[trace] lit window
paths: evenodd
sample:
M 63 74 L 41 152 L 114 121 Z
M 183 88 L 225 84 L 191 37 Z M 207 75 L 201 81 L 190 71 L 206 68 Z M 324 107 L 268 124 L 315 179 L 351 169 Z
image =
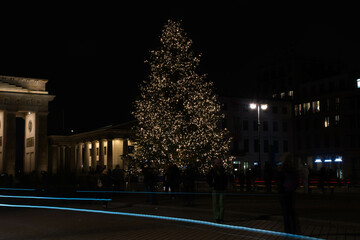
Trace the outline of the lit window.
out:
M 340 99 L 341 98 L 337 97 L 335 99 L 335 110 L 338 111 L 340 107 Z
M 328 115 L 326 118 L 325 116 L 324 126 L 325 128 L 329 127 L 330 123 L 330 119 Z
M 293 97 L 293 91 L 289 91 L 288 94 L 290 97 Z
M 340 120 L 339 115 L 335 115 L 335 125 L 338 125 Z
M 342 162 L 342 157 L 341 156 L 337 156 L 334 161 L 335 162 Z
M 304 103 L 304 109 L 305 113 L 311 112 L 310 111 L 310 109 L 311 105 L 309 101 L 308 103 Z
M 357 88 L 360 88 L 360 79 L 357 79 Z
M 280 95 L 282 100 L 285 96 L 285 92 L 281 92 Z
M 315 111 L 316 112 L 320 112 L 320 101 L 315 101 L 314 103 L 315 109 L 314 107 Z

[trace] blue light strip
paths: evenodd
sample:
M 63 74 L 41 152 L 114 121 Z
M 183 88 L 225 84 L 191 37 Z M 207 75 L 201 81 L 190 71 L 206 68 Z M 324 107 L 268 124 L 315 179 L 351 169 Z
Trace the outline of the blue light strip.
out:
M 293 239 L 321 240 L 317 238 L 306 236 L 273 231 L 253 228 L 240 226 L 231 225 L 214 223 L 206 221 L 196 220 L 183 218 L 160 216 L 156 215 L 142 214 L 131 213 L 121 212 L 108 211 L 98 210 L 85 209 L 73 208 L 59 207 L 47 206 L 25 205 L 0 204 L 0 207 L 26 208 L 41 209 L 48 209 L 57 210 L 72 211 L 93 213 L 97 213 L 106 214 L 126 216 L 146 218 L 174 221 L 198 224 L 216 227 L 235 230 L 246 231 L 265 234 L 273 235 L 283 237 L 287 237 Z
M 149 194 L 168 195 L 185 195 L 189 194 L 196 195 L 211 195 L 214 193 L 210 192 L 157 192 L 137 191 L 110 191 L 92 190 L 78 190 L 75 192 L 80 193 L 111 193 L 130 194 Z M 230 195 L 249 196 L 247 195 L 256 196 L 274 196 L 278 194 L 258 194 L 250 193 L 252 194 L 244 193 L 229 193 L 225 192 L 223 193 L 216 193 L 219 194 Z
M 0 188 L 0 190 L 4 190 L 19 191 L 36 191 L 36 189 L 32 189 L 20 188 Z
M 112 201 L 112 199 L 93 198 L 73 198 L 55 197 L 47 197 L 29 196 L 20 196 L 4 195 L 0 195 L 0 198 L 12 198 L 29 199 L 37 199 L 54 200 L 74 200 L 97 201 Z

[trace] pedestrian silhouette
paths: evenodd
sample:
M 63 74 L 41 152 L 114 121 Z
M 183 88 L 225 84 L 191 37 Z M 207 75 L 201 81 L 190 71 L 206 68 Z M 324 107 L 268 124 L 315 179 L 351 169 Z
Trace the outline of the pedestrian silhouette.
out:
M 124 182 L 124 172 L 121 168 L 120 170 L 120 165 L 117 164 L 114 170 L 113 170 L 111 175 L 114 183 L 114 187 L 113 189 L 114 191 L 118 191 L 122 190 L 122 186 Z
M 307 193 L 308 193 L 309 187 L 309 168 L 307 163 L 304 163 L 302 171 L 302 179 L 304 188 L 304 192 Z
M 109 191 L 111 190 L 112 184 L 111 174 L 109 170 L 110 169 L 105 168 L 101 173 L 99 176 L 98 181 L 98 187 L 100 191 L 103 191 L 102 196 L 102 198 L 107 199 L 109 196 L 108 190 Z M 103 201 L 103 208 L 107 208 L 108 206 L 108 201 Z
M 265 162 L 264 173 L 264 177 L 266 189 L 266 192 L 271 192 L 272 190 L 272 185 L 273 171 L 272 167 L 269 161 L 267 161 Z
M 183 195 L 184 203 L 186 206 L 190 206 L 194 204 L 194 200 L 195 196 L 194 194 L 195 190 L 195 183 L 197 175 L 197 173 L 196 169 L 193 164 L 190 163 L 186 168 L 184 171 L 182 179 L 183 185 L 184 197 Z
M 174 199 L 176 198 L 176 194 L 178 194 L 180 186 L 181 180 L 181 176 L 180 171 L 177 165 L 175 164 L 171 164 L 169 168 L 168 174 L 167 177 L 169 185 L 171 192 L 171 198 Z
M 294 161 L 290 153 L 284 153 L 281 160 L 281 164 L 278 171 L 277 178 L 278 190 L 281 208 L 282 208 L 284 224 L 284 232 L 289 233 L 296 234 L 300 232 L 299 227 L 298 221 L 295 210 L 295 192 L 298 187 L 298 176 L 297 169 L 295 165 Z
M 152 165 L 148 162 L 144 165 L 143 169 L 144 181 L 145 188 L 146 194 L 146 201 L 151 203 L 152 204 L 157 204 L 157 200 L 156 196 L 154 192 L 156 192 L 157 174 L 157 172 Z
M 224 220 L 224 208 L 225 210 L 224 194 L 228 184 L 228 177 L 226 173 L 225 169 L 220 159 L 215 159 L 214 161 L 214 165 L 207 175 L 207 181 L 209 185 L 212 189 L 212 196 L 213 212 L 214 220 L 218 223 L 222 223 Z

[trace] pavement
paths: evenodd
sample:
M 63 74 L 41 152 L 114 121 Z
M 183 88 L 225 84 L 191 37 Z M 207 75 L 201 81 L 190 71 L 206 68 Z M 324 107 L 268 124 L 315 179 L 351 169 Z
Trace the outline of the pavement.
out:
M 113 199 L 104 210 L 102 201 L 80 201 L 36 199 L 0 199 L 0 203 L 13 205 L 40 206 L 53 206 L 76 209 L 91 209 L 99 212 L 63 211 L 63 209 L 44 209 L 0 207 L 1 218 L 0 223 L 0 239 L 144 239 L 302 239 L 301 236 L 283 235 L 283 220 L 280 207 L 276 193 L 252 192 L 248 193 L 240 192 L 230 193 L 226 197 L 225 223 L 221 224 L 215 224 L 212 218 L 211 196 L 205 193 L 197 194 L 191 205 L 185 204 L 182 195 L 166 195 L 162 193 L 156 194 L 157 204 L 147 202 L 147 194 L 137 192 L 128 192 L 119 194 L 78 193 L 76 197 L 109 197 Z M 316 192 L 309 194 L 298 193 L 296 199 L 296 209 L 303 239 L 309 238 L 328 239 L 360 239 L 360 222 L 358 221 L 360 193 L 339 192 L 321 194 Z M 162 218 L 156 218 L 152 216 L 162 216 Z M 126 215 L 118 215 L 114 213 L 120 213 Z

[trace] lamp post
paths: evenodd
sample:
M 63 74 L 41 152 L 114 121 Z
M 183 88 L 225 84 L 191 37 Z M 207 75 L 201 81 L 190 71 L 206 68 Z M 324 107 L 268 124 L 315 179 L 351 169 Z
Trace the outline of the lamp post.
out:
M 261 143 L 260 136 L 261 118 L 261 110 L 267 110 L 268 106 L 267 104 L 251 103 L 250 105 L 250 109 L 254 110 L 257 109 L 258 119 L 257 123 L 258 125 L 258 153 L 259 151 L 258 159 L 260 165 L 261 163 Z

